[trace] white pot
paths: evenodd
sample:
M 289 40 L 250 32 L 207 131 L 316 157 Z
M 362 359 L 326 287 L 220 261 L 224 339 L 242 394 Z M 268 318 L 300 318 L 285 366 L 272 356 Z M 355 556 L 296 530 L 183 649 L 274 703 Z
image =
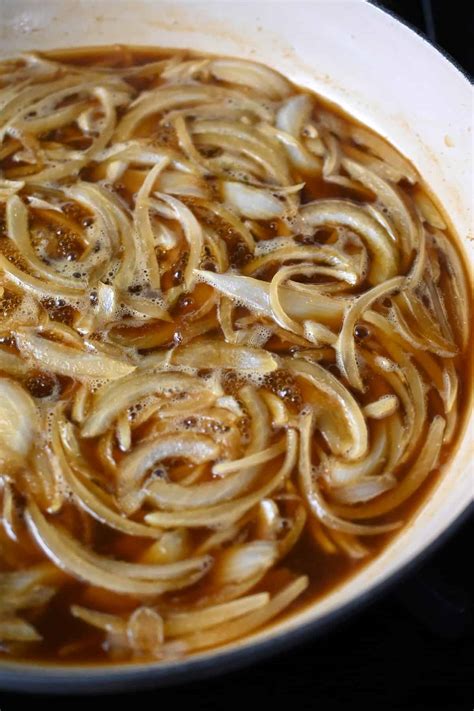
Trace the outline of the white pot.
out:
M 474 257 L 474 243 L 469 238 L 472 204 L 472 96 L 470 83 L 450 61 L 419 36 L 383 11 L 361 0 L 219 2 L 139 0 L 0 0 L 0 56 L 14 55 L 23 50 L 122 43 L 188 48 L 259 60 L 283 72 L 296 83 L 308 87 L 335 102 L 394 144 L 417 168 L 445 208 L 472 264 Z M 471 412 L 470 422 L 453 457 L 437 485 L 414 518 L 374 561 L 312 606 L 249 637 L 218 650 L 202 653 L 182 662 L 106 668 L 81 666 L 64 668 L 3 661 L 0 670 L 0 686 L 20 689 L 85 691 L 162 683 L 180 678 L 199 676 L 234 667 L 298 639 L 303 633 L 316 635 L 340 616 L 356 611 L 361 602 L 398 574 L 443 536 L 470 505 L 473 493 L 472 470 L 474 419 Z

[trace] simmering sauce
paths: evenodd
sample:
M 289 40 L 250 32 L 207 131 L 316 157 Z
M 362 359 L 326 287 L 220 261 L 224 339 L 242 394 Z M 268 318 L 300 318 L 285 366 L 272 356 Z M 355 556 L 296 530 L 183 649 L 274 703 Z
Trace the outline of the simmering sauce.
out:
M 55 51 L 0 63 L 0 656 L 60 663 L 110 663 L 177 658 L 232 641 L 318 600 L 371 561 L 423 504 L 458 442 L 470 401 L 469 288 L 463 257 L 447 220 L 414 168 L 389 144 L 326 101 L 261 65 L 185 51 L 118 46 Z

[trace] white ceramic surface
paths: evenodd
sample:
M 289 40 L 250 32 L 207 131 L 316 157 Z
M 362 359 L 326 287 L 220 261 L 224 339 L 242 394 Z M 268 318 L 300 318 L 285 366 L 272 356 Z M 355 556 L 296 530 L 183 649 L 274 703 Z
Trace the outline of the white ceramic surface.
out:
M 473 148 L 471 132 L 473 103 L 470 83 L 443 55 L 406 27 L 364 0 L 266 1 L 162 2 L 158 0 L 0 0 L 0 55 L 9 56 L 23 50 L 100 44 L 123 43 L 184 47 L 260 60 L 274 67 L 299 84 L 307 86 L 336 103 L 388 139 L 414 163 L 444 207 L 473 263 L 474 255 L 472 236 L 468 235 L 472 220 L 473 186 L 472 176 Z M 314 605 L 272 627 L 229 646 L 232 650 L 267 641 L 322 619 L 387 580 L 414 559 L 448 529 L 473 499 L 472 469 L 474 422 L 473 414 L 456 453 L 437 486 L 418 514 L 385 551 L 354 577 Z M 110 677 L 133 676 L 117 668 L 107 671 Z M 207 652 L 192 659 L 207 660 L 217 652 Z M 88 670 L 90 681 L 105 670 Z M 82 674 L 78 669 L 69 671 L 70 679 Z M 48 678 L 53 681 L 56 670 L 50 669 Z M 176 663 L 160 669 L 170 670 Z

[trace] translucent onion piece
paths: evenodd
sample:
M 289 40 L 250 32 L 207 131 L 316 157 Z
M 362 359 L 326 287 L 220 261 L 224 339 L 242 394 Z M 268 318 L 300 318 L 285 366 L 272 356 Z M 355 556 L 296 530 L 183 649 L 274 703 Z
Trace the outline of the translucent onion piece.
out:
M 278 542 L 278 554 L 280 559 L 285 557 L 298 541 L 304 529 L 307 519 L 306 511 L 303 505 L 298 505 L 295 514 L 292 518 L 288 532 L 283 539 Z
M 398 398 L 393 395 L 388 395 L 380 398 L 379 399 L 364 406 L 363 412 L 366 417 L 374 419 L 381 419 L 391 415 L 398 409 Z
M 147 470 L 158 462 L 168 458 L 184 458 L 196 464 L 216 459 L 219 455 L 219 448 L 209 437 L 189 432 L 164 435 L 148 442 L 144 442 L 122 460 L 118 472 L 118 485 L 119 495 L 121 499 L 140 484 Z
M 213 466 L 213 474 L 220 476 L 225 476 L 232 472 L 238 471 L 246 466 L 251 466 L 264 463 L 272 459 L 285 450 L 285 443 L 281 441 L 264 450 L 247 456 L 239 460 L 237 460 L 222 462 Z
M 121 379 L 115 383 L 110 383 L 101 387 L 94 395 L 90 413 L 83 425 L 81 433 L 82 437 L 94 437 L 105 432 L 121 411 L 130 407 L 141 399 L 151 395 L 170 398 L 181 393 L 190 393 L 203 392 L 206 388 L 206 384 L 184 373 L 135 371 L 132 375 Z
M 440 213 L 431 200 L 423 191 L 418 188 L 413 193 L 415 203 L 424 221 L 428 222 L 432 226 L 438 229 L 443 230 L 448 229 Z
M 293 430 L 288 430 L 287 435 L 287 446 L 285 459 L 279 470 L 262 486 L 250 494 L 232 501 L 196 510 L 188 510 L 181 512 L 154 512 L 146 515 L 145 519 L 149 524 L 165 528 L 172 528 L 177 526 L 217 528 L 223 528 L 232 524 L 245 514 L 249 509 L 281 486 L 291 472 L 296 460 L 297 436 Z
M 227 368 L 250 371 L 263 374 L 271 372 L 277 368 L 277 361 L 268 351 L 251 347 L 235 345 L 209 340 L 198 340 L 184 347 L 175 349 L 171 357 L 171 362 L 177 365 L 198 368 Z
M 25 358 L 31 359 L 40 365 L 43 369 L 74 378 L 83 379 L 98 379 L 113 380 L 121 378 L 135 370 L 135 366 L 116 360 L 98 352 L 92 352 L 82 351 L 42 338 L 31 331 L 16 331 L 15 336 L 18 347 Z
M 312 112 L 312 103 L 309 95 L 299 95 L 290 98 L 282 104 L 278 111 L 276 119 L 276 127 L 296 138 L 299 138 L 303 127 L 309 119 Z M 287 145 L 286 149 L 294 165 L 301 169 L 311 172 L 320 169 L 320 164 L 318 160 L 303 148 L 303 152 L 293 145 Z
M 212 286 L 224 295 L 241 303 L 251 310 L 273 319 L 273 312 L 270 301 L 270 284 L 261 280 L 229 273 L 221 274 L 201 270 L 197 270 L 196 274 L 199 279 Z M 344 311 L 345 301 L 329 298 L 317 293 L 311 300 L 306 295 L 284 285 L 279 291 L 280 303 L 287 314 L 296 319 L 312 319 L 319 321 L 332 323 L 340 321 Z
M 447 340 L 442 334 L 438 325 L 430 312 L 416 295 L 410 292 L 403 292 L 394 301 L 392 314 L 396 327 L 410 344 L 416 348 L 431 351 L 442 357 L 451 358 L 459 351 L 451 339 Z M 413 326 L 409 322 L 408 318 L 413 322 Z
M 402 453 L 400 461 L 406 461 L 414 450 L 421 435 L 426 418 L 426 389 L 420 374 L 418 370 L 407 356 L 400 348 L 394 340 L 384 341 L 384 345 L 395 362 L 375 356 L 366 350 L 361 350 L 364 358 L 376 372 L 380 373 L 389 384 L 398 397 L 405 411 L 405 430 L 398 443 Z M 369 320 L 385 333 L 390 333 L 392 325 L 382 316 L 371 312 Z
M 440 451 L 443 443 L 443 435 L 446 423 L 443 417 L 435 416 L 429 427 L 425 442 L 421 448 L 420 453 L 410 470 L 394 489 L 385 494 L 381 498 L 366 504 L 362 504 L 356 508 L 339 506 L 333 508 L 336 514 L 349 517 L 353 519 L 363 519 L 381 516 L 395 509 L 415 492 L 438 465 Z
M 183 203 L 175 198 L 164 193 L 154 193 L 158 198 L 171 208 L 175 216 L 179 221 L 183 230 L 186 240 L 189 246 L 189 254 L 187 263 L 184 272 L 184 279 L 186 287 L 190 289 L 193 283 L 195 277 L 194 273 L 199 264 L 203 247 L 203 238 L 201 226 L 192 213 Z
M 63 573 L 55 568 L 50 562 L 46 561 L 26 568 L 22 570 L 0 573 L 0 616 L 14 613 L 18 611 L 41 606 L 47 602 L 55 592 L 58 585 L 65 581 L 66 577 Z
M 110 268 L 110 257 L 121 250 L 120 262 L 113 278 L 114 285 L 118 288 L 128 288 L 132 280 L 137 260 L 137 254 L 141 253 L 141 247 L 134 238 L 134 232 L 131 226 L 131 222 L 119 199 L 103 186 L 78 180 L 72 187 L 63 189 L 65 196 L 78 202 L 94 212 L 94 236 L 95 248 L 99 250 L 99 256 L 106 251 L 105 262 L 101 267 L 99 276 L 105 276 Z
M 260 255 L 243 268 L 243 274 L 253 274 L 274 262 L 284 262 L 296 260 L 304 260 L 308 263 L 313 262 L 334 265 L 335 269 L 325 269 L 320 267 L 320 274 L 331 276 L 342 279 L 352 284 L 356 283 L 358 279 L 354 272 L 353 263 L 340 251 L 327 245 L 317 246 L 300 246 L 291 239 L 280 238 L 281 242 L 274 240 L 267 240 L 258 243 L 256 251 Z M 301 265 L 302 270 L 308 269 L 308 264 Z
M 205 86 L 184 86 L 178 87 L 163 87 L 141 95 L 132 108 L 127 112 L 118 125 L 115 134 L 115 142 L 124 141 L 130 138 L 138 125 L 143 119 L 152 114 L 157 114 L 186 104 L 191 105 L 212 100 L 219 96 L 219 91 L 213 87 Z
M 342 504 L 354 504 L 371 500 L 389 490 L 394 488 L 397 484 L 397 479 L 391 474 L 387 473 L 380 476 L 365 479 L 361 478 L 356 482 L 331 491 L 331 498 L 335 501 Z
M 388 444 L 387 439 L 387 431 L 386 427 L 378 425 L 372 433 L 372 440 L 370 449 L 365 457 L 351 462 L 342 459 L 338 459 L 331 457 L 323 459 L 318 469 L 322 474 L 331 488 L 332 493 L 336 487 L 344 486 L 360 480 L 365 477 L 371 476 L 375 474 L 379 471 L 386 461 Z
M 326 526 L 346 533 L 358 535 L 376 535 L 394 530 L 400 526 L 399 522 L 379 525 L 372 524 L 368 525 L 356 524 L 347 521 L 340 518 L 332 511 L 330 506 L 325 502 L 316 482 L 314 481 L 311 458 L 312 414 L 301 417 L 300 431 L 301 435 L 299 461 L 299 474 L 300 486 L 312 513 Z
M 138 607 L 132 614 L 129 619 L 126 630 L 127 638 L 132 648 L 136 653 L 144 655 L 151 654 L 156 656 L 159 652 L 164 640 L 164 629 L 163 620 L 159 614 L 153 609 L 146 607 Z
M 316 401 L 317 420 L 320 425 L 323 435 L 328 436 L 327 428 L 333 431 L 330 437 L 332 446 L 336 446 L 337 453 L 343 455 L 349 459 L 357 459 L 366 453 L 368 444 L 367 426 L 359 405 L 345 386 L 333 375 L 319 364 L 301 359 L 294 359 L 286 358 L 285 363 L 286 367 L 295 375 L 309 381 L 315 389 L 323 395 L 323 405 L 318 407 L 318 402 Z
M 260 575 L 272 567 L 277 557 L 277 547 L 275 543 L 270 541 L 254 541 L 252 542 L 233 546 L 223 551 L 219 557 L 212 572 L 213 581 L 220 585 L 224 585 L 238 583 Z
M 12 487 L 10 483 L 4 479 L 0 484 L 0 488 L 3 494 L 2 498 L 1 511 L 0 516 L 3 527 L 8 537 L 14 542 L 18 542 L 18 536 L 16 530 L 16 513 Z
M 372 253 L 373 258 L 368 277 L 371 284 L 379 284 L 395 276 L 397 272 L 398 260 L 396 248 L 390 237 L 380 224 L 364 209 L 349 201 L 339 200 L 319 200 L 304 206 L 301 211 L 302 218 L 310 227 L 315 228 L 330 225 L 340 225 L 352 229 L 366 241 Z
M 64 433 L 65 422 L 57 425 L 60 432 L 53 430 L 53 445 L 61 465 L 61 472 L 69 488 L 81 507 L 101 523 L 111 528 L 133 536 L 156 538 L 161 537 L 161 532 L 157 529 L 129 520 L 112 508 L 112 498 L 91 481 L 82 481 L 73 469 L 74 463 L 70 464 L 63 449 L 64 441 L 58 441 L 58 437 L 67 437 Z
M 225 479 L 189 486 L 183 486 L 158 480 L 151 483 L 147 486 L 148 498 L 164 509 L 180 511 L 212 506 L 229 500 L 245 492 L 256 477 L 258 473 L 255 467 L 266 462 L 282 453 L 284 446 L 281 442 L 272 447 L 239 460 L 235 460 L 214 465 L 213 473 L 219 476 L 225 475 Z M 234 476 L 226 476 L 232 472 Z
M 153 229 L 150 220 L 148 198 L 159 175 L 169 162 L 167 157 L 162 157 L 149 172 L 144 181 L 137 194 L 135 202 L 135 218 L 134 216 L 135 227 L 141 239 L 144 262 L 146 266 L 148 279 L 152 288 L 156 289 L 160 289 L 160 273 L 155 252 L 155 241 Z
M 263 65 L 243 59 L 227 59 L 213 59 L 208 66 L 210 72 L 216 79 L 230 83 L 249 87 L 258 94 L 276 100 L 281 99 L 288 95 L 291 87 L 287 81 L 282 75 Z
M 404 253 L 406 257 L 410 257 L 412 249 L 415 247 L 417 232 L 411 216 L 406 206 L 397 189 L 373 171 L 347 158 L 343 160 L 343 165 L 352 177 L 356 179 L 365 185 L 377 195 L 379 201 L 389 212 L 391 218 L 397 231 L 397 235 Z
M 40 423 L 37 409 L 32 398 L 19 384 L 6 378 L 0 378 L 0 465 L 6 467 L 10 465 L 17 466 L 25 460 L 38 433 Z
M 13 195 L 7 202 L 6 207 L 7 232 L 9 237 L 13 241 L 29 267 L 44 279 L 50 280 L 59 285 L 69 287 L 71 280 L 62 276 L 47 266 L 45 262 L 38 258 L 31 244 L 28 228 L 28 212 L 23 202 L 17 195 Z
M 285 205 L 268 190 L 258 189 L 254 187 L 235 182 L 225 181 L 222 184 L 222 191 L 224 202 L 241 216 L 253 219 L 270 219 L 281 217 L 285 211 Z
M 109 614 L 86 608 L 79 605 L 72 605 L 70 609 L 72 615 L 77 618 L 99 629 L 116 634 L 120 634 L 125 632 L 126 625 L 126 621 L 117 615 Z
M 253 237 L 250 231 L 240 219 L 232 212 L 228 210 L 222 205 L 219 203 L 206 201 L 199 204 L 210 212 L 214 214 L 223 221 L 232 227 L 246 245 L 251 252 L 253 252 L 255 246 Z
M 12 263 L 0 252 L 0 269 L 3 273 L 6 279 L 27 292 L 33 295 L 42 298 L 47 297 L 59 298 L 66 301 L 71 300 L 76 300 L 83 296 L 83 290 L 68 286 L 64 286 L 53 284 L 49 281 L 45 282 L 23 271 Z
M 94 492 L 93 485 L 83 483 L 73 472 L 71 468 L 64 468 L 62 471 L 68 485 L 79 504 L 91 515 L 103 524 L 128 535 L 153 538 L 158 538 L 162 535 L 159 530 L 130 520 L 121 515 L 102 502 L 98 492 Z
M 28 366 L 23 359 L 16 355 L 0 349 L 0 371 L 16 377 L 24 375 L 29 370 Z
M 189 652 L 193 650 L 202 649 L 226 643 L 251 632 L 257 629 L 288 607 L 292 602 L 298 598 L 307 587 L 309 582 L 307 576 L 301 576 L 290 583 L 272 597 L 269 603 L 263 607 L 247 615 L 215 627 L 207 631 L 200 632 L 182 638 L 185 651 Z
M 217 147 L 223 150 L 240 154 L 242 153 L 256 163 L 256 169 L 252 171 L 257 178 L 261 175 L 261 167 L 268 178 L 282 186 L 288 185 L 291 181 L 285 154 L 280 150 L 277 141 L 262 133 L 256 134 L 254 130 L 241 122 L 221 121 L 204 121 L 194 123 L 191 128 L 196 141 L 200 145 Z
M 369 554 L 369 550 L 360 542 L 356 536 L 332 529 L 330 533 L 332 540 L 339 545 L 337 546 L 351 558 L 356 560 L 364 558 Z
M 462 263 L 456 250 L 447 238 L 442 233 L 436 232 L 435 239 L 439 250 L 447 256 L 447 270 L 452 293 L 449 293 L 449 299 L 454 313 L 455 323 L 455 327 L 458 334 L 459 341 L 462 351 L 467 347 L 469 331 L 469 305 L 470 301 L 466 279 Z
M 345 316 L 342 328 L 340 332 L 337 344 L 337 353 L 339 366 L 342 372 L 352 386 L 359 390 L 363 390 L 364 387 L 357 362 L 356 355 L 354 335 L 354 330 L 358 320 L 362 318 L 366 310 L 378 299 L 392 292 L 402 288 L 405 281 L 405 277 L 395 277 L 373 288 L 356 299 L 353 304 L 347 312 Z
M 106 559 L 86 549 L 78 543 L 65 531 L 50 524 L 35 504 L 30 503 L 25 513 L 27 524 L 36 541 L 46 555 L 59 567 L 79 579 L 102 588 L 116 592 L 136 596 L 160 594 L 168 590 L 174 590 L 193 583 L 208 571 L 209 558 L 201 558 L 183 566 L 183 575 L 179 578 L 166 579 L 168 574 L 166 567 L 160 571 L 161 566 L 150 566 L 148 570 L 145 566 Z M 181 572 L 180 568 L 172 567 L 172 573 Z
M 173 637 L 191 634 L 199 630 L 204 630 L 215 626 L 222 623 L 227 623 L 236 618 L 238 618 L 261 608 L 268 604 L 270 597 L 267 593 L 260 593 L 252 595 L 246 596 L 229 602 L 207 607 L 200 610 L 172 613 L 167 616 L 164 621 L 164 626 L 166 637 Z
M 22 619 L 14 617 L 8 617 L 0 620 L 0 641 L 5 642 L 13 641 L 16 642 L 32 642 L 41 640 L 42 637 L 31 624 Z

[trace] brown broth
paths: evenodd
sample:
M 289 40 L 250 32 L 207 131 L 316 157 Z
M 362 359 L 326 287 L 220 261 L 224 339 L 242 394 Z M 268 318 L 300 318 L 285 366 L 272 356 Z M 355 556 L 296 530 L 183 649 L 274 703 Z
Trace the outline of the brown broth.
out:
M 68 582 L 39 616 L 25 614 L 43 636 L 43 640 L 30 646 L 25 645 L 17 655 L 23 659 L 64 664 L 81 663 L 111 664 L 129 659 L 109 657 L 102 646 L 103 634 L 70 615 L 69 608 L 72 603 L 112 613 L 131 612 L 136 604 L 132 598 L 103 590 L 68 577 Z M 369 564 L 394 537 L 397 533 L 366 537 L 363 542 L 370 554 L 361 560 L 353 560 L 339 551 L 329 555 L 318 548 L 306 529 L 297 544 L 284 561 L 284 567 L 294 572 L 309 574 L 310 585 L 303 595 L 283 614 L 288 615 L 306 606 L 311 605 Z M 199 284 L 187 301 L 182 299 L 175 307 L 173 324 L 163 323 L 131 329 L 121 326 L 112 332 L 112 339 L 120 343 L 122 331 L 139 348 L 147 351 L 181 342 L 190 324 L 189 317 L 207 298 L 209 288 Z M 433 472 L 413 496 L 390 514 L 382 517 L 378 523 L 402 518 L 406 523 L 413 517 L 436 487 L 444 465 L 448 462 L 457 446 L 471 404 L 472 360 L 466 355 L 456 359 L 460 380 L 457 432 L 450 446 L 443 450 L 441 466 Z M 150 543 L 149 539 L 132 538 L 109 529 L 85 515 L 78 514 L 75 507 L 67 505 L 61 515 L 83 542 L 93 541 L 95 551 L 127 560 L 139 560 Z M 71 65 L 124 68 L 158 60 L 175 54 L 175 50 L 165 50 L 148 47 L 126 47 L 118 46 L 59 50 L 44 55 Z M 312 177 L 295 174 L 295 183 L 299 178 L 305 181 L 303 200 L 331 197 L 371 200 L 373 196 L 367 190 L 364 194 Z M 265 388 L 279 394 L 286 388 L 290 407 L 298 404 L 303 383 L 280 381 L 275 374 Z M 64 229 L 71 230 L 57 249 L 70 249 L 76 254 L 81 248 L 73 232 L 74 225 L 86 219 L 86 214 L 70 214 Z M 127 201 L 138 188 L 143 178 L 139 171 L 129 171 L 128 177 L 117 186 L 117 190 Z M 108 475 L 94 442 L 88 442 L 84 453 L 106 482 Z M 176 137 L 170 129 L 165 128 L 152 134 L 158 144 L 171 147 L 176 146 Z M 2 162 L 7 177 L 12 179 L 29 170 L 28 166 L 17 166 L 8 155 Z M 51 385 L 45 375 L 42 381 L 37 372 L 36 379 L 26 386 L 41 398 Z M 31 545 L 24 531 L 24 563 L 42 560 L 42 554 Z M 315 95 L 315 103 L 351 123 L 355 121 L 339 108 Z M 156 86 L 156 80 L 151 76 L 129 80 L 136 90 L 144 91 Z M 364 399 L 368 401 L 387 391 L 382 381 L 373 380 Z M 72 317 L 68 310 L 46 305 L 53 313 L 52 318 L 69 324 Z M 65 141 L 79 149 L 74 131 L 55 133 L 49 139 Z M 270 350 L 281 353 L 291 352 L 291 344 L 275 337 L 270 343 Z M 173 263 L 165 278 L 165 286 L 180 284 L 179 268 Z M 137 135 L 148 135 L 153 129 L 152 117 L 139 125 Z M 230 251 L 233 264 L 245 263 L 246 255 L 239 253 L 235 243 Z M 50 218 L 57 225 L 58 215 L 44 213 L 37 218 L 46 225 Z M 87 168 L 82 177 L 96 179 L 102 177 L 98 171 Z M 227 381 L 228 392 L 234 392 L 238 384 L 229 377 Z M 208 223 L 219 230 L 219 219 L 209 216 Z M 6 294 L 0 302 L 0 309 L 9 309 Z M 0 251 L 7 252 L 6 240 L 0 237 Z M 194 52 L 182 51 L 183 59 L 197 56 Z M 0 532 L 0 545 L 8 549 L 8 542 Z M 437 405 L 434 401 L 430 403 L 431 417 L 436 411 Z M 448 233 L 453 245 L 458 243 L 451 229 Z M 184 474 L 176 463 L 176 480 Z M 214 310 L 208 315 L 218 325 Z M 231 234 L 229 240 L 231 247 L 235 236 Z M 360 338 L 370 338 L 361 331 Z M 277 225 L 274 234 L 280 234 Z

